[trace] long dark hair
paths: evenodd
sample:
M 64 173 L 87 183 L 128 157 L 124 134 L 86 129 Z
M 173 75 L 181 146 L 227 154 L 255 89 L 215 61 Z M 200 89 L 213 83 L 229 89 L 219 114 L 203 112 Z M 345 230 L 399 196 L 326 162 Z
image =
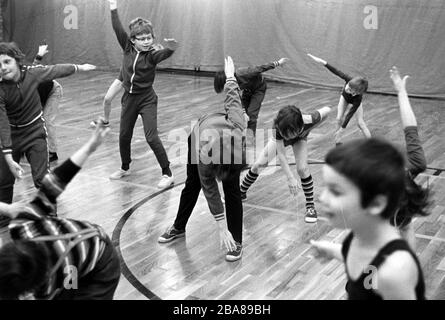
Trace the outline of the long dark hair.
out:
M 416 214 L 427 215 L 425 209 L 428 202 L 428 192 L 418 186 L 415 182 L 408 178 L 408 174 L 404 167 L 405 163 L 402 154 L 392 145 L 388 142 L 374 138 L 362 140 L 356 140 L 346 143 L 331 150 L 326 156 L 326 163 L 338 172 L 345 176 L 355 184 L 361 190 L 361 204 L 365 209 L 377 195 L 383 195 L 387 197 L 387 207 L 381 212 L 381 217 L 385 219 L 395 219 L 396 215 L 399 221 L 409 220 Z

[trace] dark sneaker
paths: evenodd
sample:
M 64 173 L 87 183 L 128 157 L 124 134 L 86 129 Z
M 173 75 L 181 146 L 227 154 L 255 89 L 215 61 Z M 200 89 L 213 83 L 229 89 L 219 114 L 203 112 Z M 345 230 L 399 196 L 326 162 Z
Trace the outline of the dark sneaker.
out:
M 317 221 L 317 212 L 314 207 L 310 207 L 306 209 L 305 222 L 310 223 L 318 222 Z
M 159 243 L 167 243 L 172 241 L 177 238 L 184 237 L 185 235 L 185 230 L 176 230 L 173 225 L 166 230 L 166 232 L 159 237 L 158 240 Z
M 241 199 L 243 202 L 247 200 L 247 194 L 245 192 L 241 192 Z
M 53 162 L 58 160 L 58 156 L 56 152 L 49 152 L 49 162 Z
M 236 249 L 234 250 L 229 251 L 226 255 L 225 259 L 230 262 L 233 262 L 239 260 L 242 256 L 242 245 L 238 243 L 236 243 Z

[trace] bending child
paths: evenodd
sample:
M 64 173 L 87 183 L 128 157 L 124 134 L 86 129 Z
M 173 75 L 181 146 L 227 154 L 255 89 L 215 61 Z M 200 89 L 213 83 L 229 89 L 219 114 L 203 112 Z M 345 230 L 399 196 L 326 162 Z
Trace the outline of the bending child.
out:
M 337 128 L 334 134 L 335 144 L 337 145 L 341 143 L 341 135 L 343 131 L 347 126 L 353 115 L 356 113 L 357 125 L 366 138 L 370 138 L 371 134 L 364 120 L 362 103 L 363 95 L 367 90 L 368 86 L 368 81 L 362 77 L 352 77 L 335 68 L 324 60 L 309 54 L 307 55 L 317 62 L 323 65 L 334 74 L 341 78 L 346 82 L 343 88 L 338 105 L 337 114 Z M 349 104 L 352 105 L 346 114 L 345 113 Z
M 197 201 L 202 188 L 210 210 L 216 221 L 220 241 L 227 248 L 226 261 L 238 261 L 242 255 L 243 208 L 239 186 L 240 173 L 245 163 L 245 148 L 244 131 L 247 125 L 239 96 L 239 89 L 234 73 L 234 67 L 232 59 L 228 57 L 225 62 L 226 83 L 225 88 L 226 95 L 224 103 L 225 112 L 202 115 L 193 129 L 188 139 L 188 157 L 186 182 L 181 194 L 180 202 L 176 218 L 172 226 L 168 228 L 164 234 L 159 237 L 158 242 L 167 243 L 184 236 L 186 225 Z M 217 180 L 222 181 L 225 198 L 225 212 L 218 187 Z M 224 223 L 227 216 L 227 225 Z
M 297 196 L 298 183 L 293 174 L 287 161 L 285 147 L 292 146 L 295 159 L 297 172 L 301 180 L 301 184 L 306 198 L 306 208 L 305 221 L 310 223 L 317 222 L 317 211 L 315 210 L 313 180 L 308 165 L 308 159 L 307 138 L 311 130 L 320 124 L 330 112 L 332 108 L 324 107 L 309 114 L 302 114 L 299 108 L 293 105 L 289 105 L 280 109 L 274 122 L 274 138 L 270 139 L 260 156 L 249 170 L 240 187 L 242 199 L 245 200 L 247 197 L 246 193 L 259 176 L 259 169 L 267 165 L 277 155 L 283 170 L 287 178 L 290 192 L 293 196 Z
M 256 132 L 257 123 L 259 112 L 267 90 L 267 84 L 262 74 L 262 73 L 283 65 L 290 59 L 287 58 L 282 58 L 278 60 L 267 64 L 251 67 L 237 69 L 235 73 L 235 77 L 242 92 L 241 100 L 248 117 L 248 135 L 254 137 Z M 226 81 L 226 77 L 224 71 L 217 71 L 214 77 L 214 88 L 217 94 L 218 93 L 222 92 Z

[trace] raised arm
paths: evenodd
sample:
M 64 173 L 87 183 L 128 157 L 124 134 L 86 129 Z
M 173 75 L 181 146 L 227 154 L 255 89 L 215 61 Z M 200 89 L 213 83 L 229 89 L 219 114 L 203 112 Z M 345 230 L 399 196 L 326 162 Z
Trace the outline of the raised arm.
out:
M 316 62 L 323 65 L 330 71 L 334 74 L 341 78 L 347 82 L 349 82 L 352 78 L 352 77 L 345 73 L 337 69 L 333 66 L 328 63 L 324 60 L 320 58 L 308 53 L 307 55 L 311 58 Z
M 242 68 L 238 69 L 236 73 L 241 76 L 254 76 L 256 75 L 267 71 L 283 65 L 290 59 L 287 58 L 280 58 L 279 60 L 275 61 L 265 64 L 252 67 Z
M 112 26 L 115 33 L 118 41 L 122 49 L 125 50 L 126 47 L 128 42 L 129 38 L 123 27 L 118 15 L 117 6 L 117 0 L 107 0 L 109 1 L 111 14 Z
M 404 76 L 402 80 L 398 70 L 395 66 L 390 69 L 390 76 L 393 82 L 394 87 L 397 92 L 398 97 L 398 101 L 402 125 L 405 135 L 406 147 L 407 151 L 408 169 L 413 176 L 415 176 L 426 169 L 426 160 L 424 151 L 419 138 L 416 118 L 412 109 L 406 89 L 406 81 L 409 76 Z
M 28 71 L 35 76 L 39 82 L 49 81 L 54 79 L 66 77 L 73 74 L 77 71 L 85 72 L 95 70 L 96 66 L 89 64 L 75 65 L 77 64 L 58 64 L 54 65 L 47 65 L 49 66 L 41 65 L 35 65 L 27 67 Z
M 170 38 L 168 39 L 164 39 L 165 46 L 160 46 L 160 49 L 156 50 L 152 53 L 152 57 L 154 64 L 157 64 L 170 57 L 176 50 L 178 46 L 178 42 L 174 39 Z
M 102 120 L 98 120 L 99 124 L 89 140 L 73 154 L 70 158 L 54 169 L 52 173 L 47 174 L 42 181 L 42 185 L 34 198 L 30 203 L 34 209 L 34 215 L 36 216 L 52 214 L 58 197 L 65 189 L 68 184 L 78 172 L 84 164 L 87 159 L 97 148 L 103 141 L 110 129 L 104 126 Z
M 40 64 L 44 56 L 49 52 L 48 49 L 48 45 L 44 44 L 39 46 L 37 55 L 35 57 L 33 63 L 33 65 L 38 64 Z
M 402 79 L 398 70 L 394 65 L 390 70 L 390 76 L 398 96 L 398 100 L 401 119 L 403 128 L 410 126 L 417 126 L 417 121 L 411 106 L 406 89 L 406 80 L 410 77 L 407 75 Z
M 226 94 L 224 102 L 224 108 L 227 115 L 227 119 L 233 123 L 237 127 L 242 130 L 246 129 L 246 125 L 244 117 L 245 110 L 243 108 L 240 97 L 238 84 L 234 74 L 235 69 L 232 58 L 230 56 L 225 59 L 225 70 L 226 80 L 224 90 Z

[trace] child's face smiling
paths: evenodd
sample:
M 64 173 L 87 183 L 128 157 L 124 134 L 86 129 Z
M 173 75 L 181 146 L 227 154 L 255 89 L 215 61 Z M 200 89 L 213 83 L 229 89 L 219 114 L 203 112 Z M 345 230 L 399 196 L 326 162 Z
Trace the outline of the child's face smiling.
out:
M 150 48 L 154 41 L 153 36 L 152 34 L 140 34 L 142 35 L 138 35 L 134 38 L 133 43 L 138 51 L 148 51 Z
M 331 225 L 337 228 L 353 228 L 359 220 L 362 215 L 366 214 L 366 210 L 361 206 L 361 193 L 358 187 L 354 184 L 346 177 L 336 171 L 328 165 L 323 166 L 323 175 L 325 186 L 320 198 L 322 213 L 326 215 Z

